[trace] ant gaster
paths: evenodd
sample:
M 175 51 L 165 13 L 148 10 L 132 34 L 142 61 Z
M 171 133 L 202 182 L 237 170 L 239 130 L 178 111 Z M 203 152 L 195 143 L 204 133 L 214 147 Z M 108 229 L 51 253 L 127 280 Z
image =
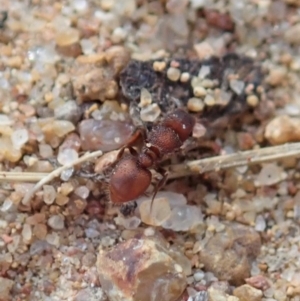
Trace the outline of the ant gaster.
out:
M 145 193 L 151 183 L 152 175 L 149 168 L 153 168 L 162 175 L 162 179 L 157 183 L 152 200 L 153 201 L 157 192 L 164 184 L 167 178 L 167 172 L 156 164 L 166 155 L 172 153 L 181 147 L 191 134 L 195 124 L 195 118 L 181 109 L 177 109 L 169 114 L 159 123 L 155 125 L 145 136 L 145 142 L 140 153 L 132 147 L 143 133 L 141 131 L 137 131 L 128 144 L 121 149 L 118 155 L 116 163 L 110 178 L 109 187 L 110 200 L 114 203 L 121 204 L 134 200 Z M 130 154 L 124 155 L 125 148 L 129 149 Z

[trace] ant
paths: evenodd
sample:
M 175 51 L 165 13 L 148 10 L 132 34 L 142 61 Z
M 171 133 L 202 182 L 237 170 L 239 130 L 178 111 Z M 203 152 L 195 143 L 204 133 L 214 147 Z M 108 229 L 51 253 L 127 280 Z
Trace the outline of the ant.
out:
M 123 204 L 134 200 L 145 193 L 151 183 L 152 175 L 149 168 L 153 168 L 163 176 L 156 185 L 152 199 L 151 207 L 158 190 L 165 184 L 167 177 L 167 171 L 157 165 L 165 155 L 170 154 L 179 149 L 192 133 L 195 123 L 195 118 L 180 108 L 176 110 L 165 116 L 163 120 L 157 124 L 147 133 L 141 129 L 137 130 L 127 145 L 122 148 L 117 156 L 116 163 L 111 175 L 109 185 L 109 195 L 112 202 L 118 204 Z M 138 152 L 132 147 L 140 137 L 143 137 L 145 142 L 140 152 Z M 122 211 L 127 214 L 129 209 L 124 206 Z M 124 155 L 125 148 L 129 149 L 130 154 Z

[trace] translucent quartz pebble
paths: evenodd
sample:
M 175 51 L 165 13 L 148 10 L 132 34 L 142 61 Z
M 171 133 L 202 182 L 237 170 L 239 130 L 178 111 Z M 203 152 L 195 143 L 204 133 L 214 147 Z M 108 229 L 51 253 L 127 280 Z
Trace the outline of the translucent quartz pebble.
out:
M 1 126 L 8 125 L 6 126 L 11 125 L 13 124 L 13 122 L 7 115 L 1 114 L 0 115 L 0 124 Z
M 60 164 L 63 165 L 71 163 L 77 160 L 78 158 L 78 154 L 75 149 L 70 148 L 66 148 L 64 149 L 60 149 L 57 159 Z
M 274 163 L 268 163 L 270 164 L 265 164 L 262 168 L 256 179 L 255 184 L 257 186 L 268 186 L 276 184 L 283 180 L 287 177 L 287 174 L 283 172 L 283 169 L 276 164 Z
M 151 199 L 150 201 L 148 200 L 141 203 L 139 207 L 141 218 L 141 220 L 145 223 L 149 225 L 158 226 L 162 225 L 170 216 L 171 214 L 171 208 L 168 199 L 164 198 L 155 198 L 151 207 Z
M 108 120 L 100 120 L 88 119 L 81 122 L 79 126 L 79 132 L 82 144 L 83 150 L 97 150 L 108 151 L 117 149 L 126 143 L 131 136 L 133 131 L 133 126 L 127 122 L 116 121 Z
M 183 206 L 179 206 L 174 208 L 170 216 L 162 225 L 163 227 L 167 229 L 171 229 L 174 231 L 185 231 L 192 230 L 203 224 L 203 215 L 199 207 L 195 206 L 187 205 Z
M 14 131 L 11 136 L 11 140 L 14 148 L 17 149 L 23 148 L 21 147 L 29 140 L 29 136 L 28 131 L 27 129 L 19 129 L 15 131 Z
M 164 198 L 168 199 L 171 208 L 178 206 L 186 205 L 187 201 L 184 195 L 177 193 L 169 191 L 159 191 L 156 196 L 156 198 Z M 136 201 L 138 205 L 145 201 L 150 201 L 151 199 L 151 197 L 145 196 L 140 196 Z
M 120 215 L 119 216 L 115 218 L 115 220 L 116 224 L 122 226 L 126 229 L 135 229 L 140 225 L 141 221 L 138 217 L 134 216 L 128 217 L 130 218 L 125 218 L 124 216 Z
M 81 111 L 79 107 L 76 102 L 76 101 L 71 100 L 55 108 L 54 109 L 54 115 L 56 119 L 68 120 L 76 124 L 79 120 L 81 116 Z
M 56 192 L 55 188 L 51 185 L 44 185 L 43 188 L 43 198 L 44 202 L 48 205 L 53 204 L 53 203 L 55 200 L 56 196 Z
M 138 239 L 134 238 L 118 244 L 108 251 L 101 250 L 98 256 L 97 263 L 97 268 L 101 285 L 108 297 L 110 301 L 118 301 L 122 300 L 131 301 L 158 301 L 162 300 L 162 295 L 164 301 L 175 301 L 179 298 L 186 286 L 186 279 L 181 266 L 174 261 L 168 253 L 168 249 L 164 248 L 154 240 L 146 237 Z
M 61 176 L 60 175 L 61 180 L 66 181 L 67 181 L 71 178 L 72 174 L 73 176 L 74 168 L 69 168 L 67 169 L 62 171 Z

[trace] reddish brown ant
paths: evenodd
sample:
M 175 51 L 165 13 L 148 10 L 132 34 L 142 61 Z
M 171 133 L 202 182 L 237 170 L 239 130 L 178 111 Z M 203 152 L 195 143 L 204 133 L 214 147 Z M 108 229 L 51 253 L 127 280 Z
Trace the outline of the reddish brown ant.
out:
M 121 149 L 118 155 L 116 163 L 111 175 L 109 185 L 109 191 L 110 199 L 113 203 L 122 204 L 134 200 L 145 193 L 151 183 L 152 175 L 149 168 L 153 168 L 162 175 L 162 179 L 157 183 L 152 200 L 153 201 L 157 192 L 164 184 L 167 178 L 167 172 L 157 165 L 164 156 L 173 152 L 180 148 L 192 133 L 195 123 L 194 117 L 181 109 L 176 109 L 175 111 L 167 115 L 161 122 L 157 124 L 145 135 L 145 142 L 140 153 L 132 147 L 143 133 L 141 130 L 137 131 L 128 144 Z M 130 154 L 123 156 L 124 152 L 128 147 Z

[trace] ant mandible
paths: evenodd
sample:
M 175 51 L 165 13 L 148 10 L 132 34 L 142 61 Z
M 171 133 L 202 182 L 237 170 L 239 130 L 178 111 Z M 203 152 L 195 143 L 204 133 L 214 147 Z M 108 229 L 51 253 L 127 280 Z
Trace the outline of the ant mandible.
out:
M 129 143 L 121 149 L 117 157 L 116 164 L 111 175 L 109 185 L 109 195 L 112 202 L 118 204 L 123 204 L 133 200 L 144 194 L 151 183 L 152 175 L 149 168 L 153 168 L 163 176 L 156 185 L 152 199 L 153 201 L 159 189 L 163 186 L 167 179 L 167 172 L 158 165 L 159 161 L 166 155 L 171 153 L 179 149 L 192 133 L 195 123 L 194 117 L 181 109 L 177 109 L 166 116 L 161 122 L 157 124 L 144 136 L 145 142 L 140 153 L 132 147 L 141 136 L 143 136 L 143 132 L 139 130 L 135 133 Z M 130 154 L 124 155 L 125 148 L 129 149 Z

